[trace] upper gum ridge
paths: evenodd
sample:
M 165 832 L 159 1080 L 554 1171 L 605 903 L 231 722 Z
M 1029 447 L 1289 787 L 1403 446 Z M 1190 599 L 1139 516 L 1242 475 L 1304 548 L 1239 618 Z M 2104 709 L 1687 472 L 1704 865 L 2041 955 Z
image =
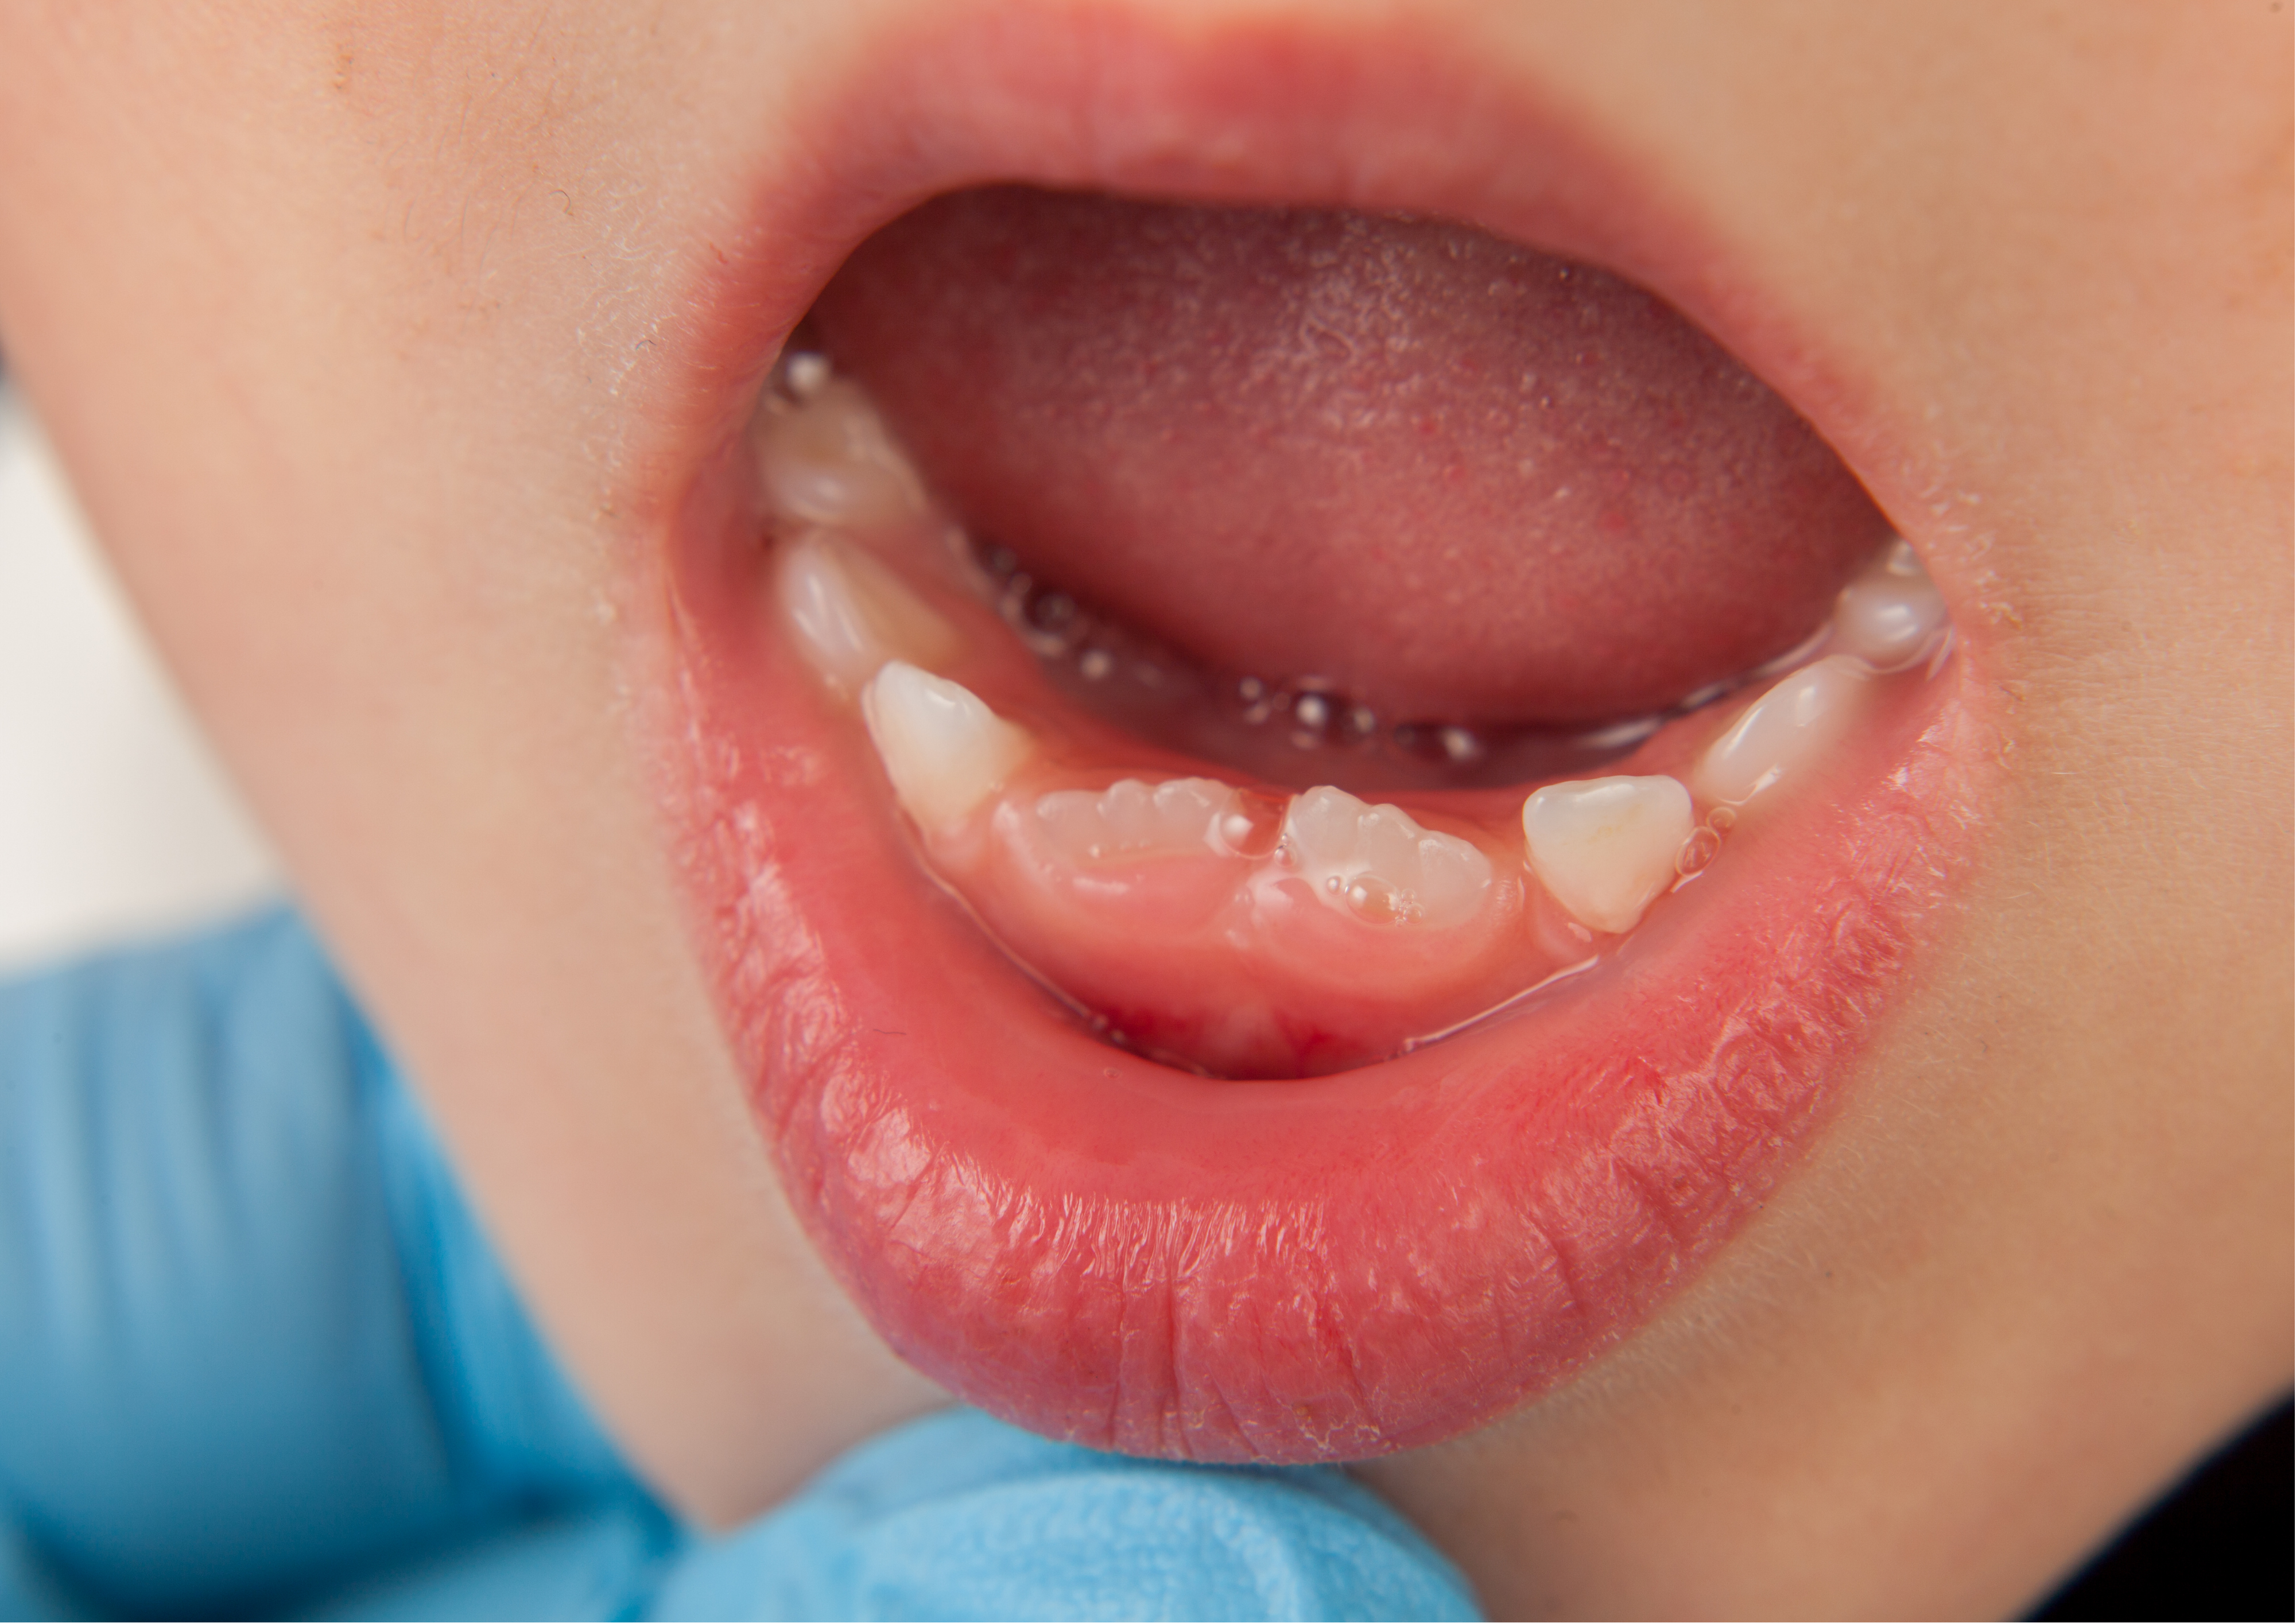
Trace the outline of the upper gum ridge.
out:
M 792 642 L 832 693 L 857 705 L 924 862 L 1007 950 L 1111 1037 L 1188 1067 L 1232 1077 L 1315 1074 L 1377 1061 L 1472 1022 L 1557 978 L 1590 966 L 1718 856 L 1741 820 L 1769 816 L 1860 722 L 1879 687 L 1936 671 L 1952 641 L 1942 602 L 1910 548 L 1893 542 L 1842 592 L 1832 620 L 1722 728 L 1665 771 L 1560 779 L 1462 813 L 1368 801 L 1327 783 L 1295 794 L 1204 776 L 1152 776 L 1062 736 L 1058 725 L 1021 725 L 949 674 L 993 668 L 1014 652 L 962 602 L 920 587 L 881 554 L 947 558 L 953 530 L 860 390 L 808 356 L 790 361 L 759 415 L 755 442 L 777 559 L 778 608 Z

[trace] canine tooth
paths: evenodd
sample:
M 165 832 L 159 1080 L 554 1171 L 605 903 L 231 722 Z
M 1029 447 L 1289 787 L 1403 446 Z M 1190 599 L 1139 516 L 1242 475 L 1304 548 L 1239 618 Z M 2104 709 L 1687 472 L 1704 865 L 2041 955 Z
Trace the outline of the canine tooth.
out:
M 1882 671 L 1899 669 L 1919 659 L 1948 619 L 1943 599 L 1910 545 L 1899 539 L 1842 589 L 1833 617 L 1833 646 Z
M 884 665 L 862 692 L 862 708 L 868 729 L 900 805 L 929 833 L 952 830 L 999 790 L 1034 751 L 1034 740 L 1023 729 L 1000 717 L 970 689 L 895 660 Z
M 1707 748 L 1693 775 L 1692 787 L 1702 799 L 1726 806 L 1740 805 L 1803 766 L 1843 735 L 1857 713 L 1870 681 L 1871 671 L 1856 658 L 1832 654 L 1779 680 Z
M 1580 922 L 1603 932 L 1621 933 L 1636 926 L 1648 905 L 1676 879 L 1677 857 L 1696 827 L 1691 798 L 1685 787 L 1671 776 L 1612 776 L 1546 785 L 1526 799 L 1521 817 L 1530 864 L 1546 889 Z
M 956 630 L 891 570 L 865 551 L 818 530 L 784 545 L 778 557 L 776 583 L 783 612 L 806 660 L 843 692 L 857 692 L 890 660 L 897 659 L 925 668 L 953 659 L 960 646 Z
M 1238 813 L 1235 791 L 1227 784 L 1203 778 L 1168 780 L 1152 785 L 1137 779 L 1123 779 L 1097 794 L 1088 790 L 1055 791 L 1041 797 L 1036 808 L 1055 847 L 1073 861 L 1083 862 L 1144 855 L 1227 852 L 1221 833 L 1225 819 Z
M 768 502 L 782 517 L 846 528 L 865 528 L 900 522 L 921 514 L 926 506 L 922 481 L 863 390 L 850 381 L 830 378 L 808 398 L 785 409 L 764 413 L 758 424 L 756 446 L 759 473 Z
M 1369 804 L 1334 787 L 1322 785 L 1295 797 L 1286 813 L 1283 840 L 1291 861 L 1322 897 L 1373 922 L 1414 920 L 1442 927 L 1464 921 L 1480 906 L 1492 881 L 1489 862 L 1480 849 L 1468 840 L 1425 829 L 1398 807 Z

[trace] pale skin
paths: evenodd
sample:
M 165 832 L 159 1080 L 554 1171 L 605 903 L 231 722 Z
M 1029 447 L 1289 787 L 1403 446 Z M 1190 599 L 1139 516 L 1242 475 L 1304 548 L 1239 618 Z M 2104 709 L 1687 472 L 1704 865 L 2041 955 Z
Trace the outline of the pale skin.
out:
M 1503 82 L 1566 86 L 1591 125 L 1654 167 L 1867 397 L 1880 440 L 1919 446 L 1936 502 L 1959 504 L 1983 602 L 2021 634 L 2001 683 L 2005 751 L 1971 876 L 1816 1148 L 1755 1222 L 1636 1336 L 1506 1422 L 1365 1471 L 1463 1564 L 1496 1614 L 2002 1614 L 2021 1606 L 2290 1376 L 2289 33 L 2285 11 L 2262 1 L 2202 7 L 1425 7 Z M 838 1450 L 946 1398 L 886 1351 L 832 1283 L 777 1196 L 695 954 L 652 797 L 666 618 L 648 586 L 657 519 L 632 493 L 674 433 L 663 361 L 696 249 L 747 208 L 744 169 L 820 76 L 900 24 L 916 2 L 646 8 L 591 1 L 484 20 L 176 7 L 143 18 L 58 5 L 0 22 L 0 333 L 129 587 L 346 967 L 426 1091 L 496 1238 L 577 1376 L 632 1458 L 681 1506 L 723 1522 L 767 1507 Z M 1273 0 L 1189 12 L 1289 14 Z

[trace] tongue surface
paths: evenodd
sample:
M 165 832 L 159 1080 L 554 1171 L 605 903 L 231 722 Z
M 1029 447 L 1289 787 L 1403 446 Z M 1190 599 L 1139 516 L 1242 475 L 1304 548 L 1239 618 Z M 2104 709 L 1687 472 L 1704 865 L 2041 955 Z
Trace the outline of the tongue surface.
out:
M 1652 710 L 1791 648 L 1819 623 L 1846 578 L 1889 532 L 1887 522 L 1839 460 L 1789 406 L 1666 305 L 1627 283 L 1447 223 L 1323 211 L 1186 208 L 1000 187 L 936 199 L 865 242 L 817 302 L 813 318 L 834 361 L 866 384 L 934 484 L 977 534 L 1078 596 L 1221 669 L 1332 684 L 1393 718 L 1581 724 Z

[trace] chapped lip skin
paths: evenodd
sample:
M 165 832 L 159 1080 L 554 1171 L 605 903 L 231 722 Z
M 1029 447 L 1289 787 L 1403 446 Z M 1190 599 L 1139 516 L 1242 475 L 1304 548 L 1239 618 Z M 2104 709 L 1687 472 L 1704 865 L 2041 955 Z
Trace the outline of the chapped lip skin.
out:
M 1220 1082 L 1165 1068 L 1097 1040 L 1000 952 L 918 865 L 862 727 L 828 702 L 771 612 L 769 559 L 742 449 L 742 425 L 782 340 L 854 244 L 916 201 L 974 183 L 1013 179 L 1154 196 L 1420 209 L 1619 270 L 1675 300 L 1842 445 L 1857 391 L 1825 373 L 1818 335 L 1794 332 L 1658 177 L 1608 148 L 1557 94 L 1439 53 L 1401 20 L 1176 21 L 1140 8 L 984 5 L 885 35 L 832 77 L 757 164 L 755 217 L 695 287 L 686 461 L 657 474 L 669 510 L 667 573 L 677 640 L 667 796 L 702 955 L 791 1202 L 847 1289 L 896 1352 L 963 1398 L 1040 1432 L 1127 1452 L 1211 1461 L 1302 1462 L 1365 1457 L 1452 1437 L 1533 1398 L 1628 1335 L 1750 1217 L 1819 1127 L 1904 979 L 1981 824 L 1982 640 L 1928 680 L 1898 684 L 1817 775 L 1733 833 L 1726 857 L 1682 889 L 1605 963 L 1494 1021 L 1385 1062 L 1309 1081 Z

